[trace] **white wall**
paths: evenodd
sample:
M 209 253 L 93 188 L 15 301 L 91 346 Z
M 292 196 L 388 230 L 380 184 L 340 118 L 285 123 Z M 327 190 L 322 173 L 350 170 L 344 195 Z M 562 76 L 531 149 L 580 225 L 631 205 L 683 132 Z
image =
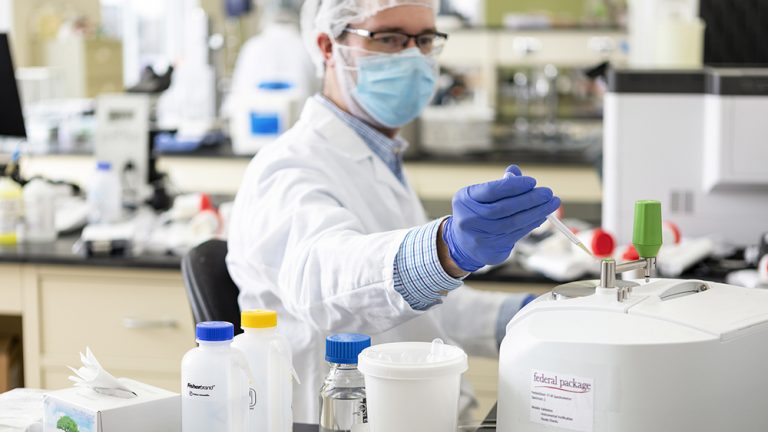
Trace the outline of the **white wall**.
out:
M 6 33 L 10 31 L 12 26 L 11 22 L 13 14 L 12 4 L 12 0 L 0 0 L 0 32 Z

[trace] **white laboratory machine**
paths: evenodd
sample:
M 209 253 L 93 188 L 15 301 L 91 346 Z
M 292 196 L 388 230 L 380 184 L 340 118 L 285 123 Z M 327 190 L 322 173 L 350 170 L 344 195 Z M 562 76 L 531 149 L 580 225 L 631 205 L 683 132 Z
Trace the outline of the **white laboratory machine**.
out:
M 569 431 L 596 432 L 720 432 L 728 430 L 743 432 L 760 432 L 768 430 L 768 374 L 764 374 L 768 348 L 768 291 L 695 280 L 658 279 L 618 280 L 617 274 L 641 268 L 647 277 L 654 266 L 660 242 L 641 241 L 662 236 L 638 234 L 636 229 L 634 242 L 641 258 L 633 262 L 618 264 L 611 259 L 601 261 L 601 280 L 570 283 L 559 287 L 528 305 L 508 324 L 500 355 L 498 414 L 498 432 L 546 432 Z M 637 225 L 642 234 L 643 222 Z
M 121 180 L 123 199 L 134 204 L 141 202 L 151 194 L 151 187 L 149 182 L 150 148 L 149 138 L 150 126 L 150 103 L 149 96 L 141 94 L 106 94 L 98 97 L 96 101 L 96 120 L 94 157 L 97 161 L 110 163 L 112 169 Z
M 650 195 L 659 196 L 665 210 L 664 219 L 675 221 L 689 238 L 708 237 L 737 246 L 748 246 L 762 233 L 768 231 L 768 120 L 768 70 L 754 69 L 707 69 L 692 71 L 614 70 L 609 77 L 609 92 L 605 95 L 602 227 L 618 236 L 619 245 L 628 243 L 627 233 L 631 231 L 631 204 Z

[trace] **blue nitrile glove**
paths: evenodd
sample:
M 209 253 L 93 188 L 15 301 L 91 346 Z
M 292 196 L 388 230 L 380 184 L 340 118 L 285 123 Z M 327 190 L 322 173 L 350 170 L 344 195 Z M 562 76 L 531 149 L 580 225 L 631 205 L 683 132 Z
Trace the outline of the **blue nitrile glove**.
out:
M 546 217 L 560 207 L 560 199 L 554 196 L 550 188 L 536 187 L 536 179 L 523 176 L 517 166 L 513 165 L 507 168 L 507 172 L 515 175 L 505 175 L 503 179 L 466 187 L 457 192 L 452 201 L 453 215 L 446 219 L 443 229 L 443 239 L 447 245 L 452 259 L 464 271 L 472 272 L 486 265 L 498 264 L 506 260 L 517 241 L 544 222 Z

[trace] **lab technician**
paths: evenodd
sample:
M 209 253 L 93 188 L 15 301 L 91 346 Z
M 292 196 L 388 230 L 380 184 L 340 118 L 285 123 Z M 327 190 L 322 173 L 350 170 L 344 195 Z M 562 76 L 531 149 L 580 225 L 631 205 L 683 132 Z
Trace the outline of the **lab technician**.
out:
M 361 332 L 371 335 L 375 343 L 442 340 L 463 347 L 469 354 L 496 357 L 506 322 L 533 296 L 480 292 L 462 286 L 462 278 L 488 264 L 498 264 L 507 258 L 516 241 L 544 222 L 546 216 L 558 208 L 560 202 L 549 189 L 535 187 L 535 181 L 512 166 L 495 181 L 467 187 L 455 193 L 452 216 L 430 221 L 403 173 L 401 155 L 406 143 L 398 137 L 398 129 L 416 118 L 433 96 L 438 72 L 435 58 L 447 36 L 435 30 L 436 0 L 308 0 L 303 9 L 302 26 L 324 71 L 324 92 L 309 99 L 297 124 L 255 157 L 247 170 L 233 210 L 227 261 L 230 274 L 241 290 L 239 301 L 241 309 L 264 308 L 278 310 L 281 330 L 292 343 L 294 364 L 302 383 L 294 391 L 295 421 L 316 423 L 319 416 L 319 392 L 325 372 L 324 345 L 325 336 L 339 332 Z M 462 413 L 466 414 L 474 400 L 466 384 L 462 386 Z

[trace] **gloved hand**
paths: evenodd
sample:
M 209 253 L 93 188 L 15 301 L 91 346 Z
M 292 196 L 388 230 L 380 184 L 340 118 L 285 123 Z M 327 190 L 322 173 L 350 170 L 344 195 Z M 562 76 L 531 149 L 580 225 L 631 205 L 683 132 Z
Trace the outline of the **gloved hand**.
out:
M 513 165 L 507 168 L 507 173 L 503 179 L 466 187 L 457 192 L 452 201 L 453 215 L 446 219 L 443 226 L 443 239 L 447 246 L 451 257 L 458 267 L 472 273 L 485 265 L 499 264 L 507 259 L 517 241 L 544 222 L 546 217 L 560 207 L 560 201 L 549 188 L 537 187 L 535 178 L 522 176 L 518 166 Z

